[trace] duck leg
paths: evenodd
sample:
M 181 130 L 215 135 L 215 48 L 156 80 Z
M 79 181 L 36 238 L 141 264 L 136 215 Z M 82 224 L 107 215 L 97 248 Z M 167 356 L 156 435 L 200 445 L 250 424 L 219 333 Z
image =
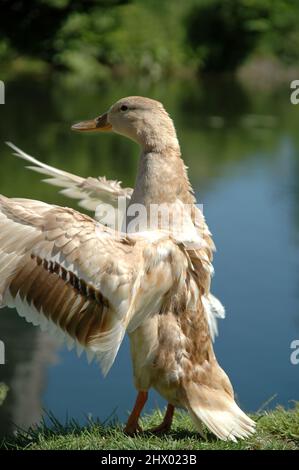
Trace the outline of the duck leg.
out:
M 142 410 L 147 400 L 148 396 L 148 392 L 144 391 L 139 391 L 136 400 L 135 405 L 132 412 L 129 417 L 127 423 L 125 427 L 124 432 L 129 435 L 133 435 L 137 433 L 137 432 L 141 432 L 142 430 L 138 422 Z
M 159 434 L 161 434 L 169 432 L 171 428 L 174 412 L 175 407 L 171 404 L 168 404 L 166 412 L 163 420 L 161 424 L 149 430 L 150 433 Z

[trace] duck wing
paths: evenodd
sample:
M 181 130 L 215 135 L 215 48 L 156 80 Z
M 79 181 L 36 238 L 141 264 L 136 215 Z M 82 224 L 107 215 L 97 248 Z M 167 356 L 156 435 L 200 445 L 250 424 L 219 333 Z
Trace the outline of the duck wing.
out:
M 107 214 L 107 204 L 118 211 L 123 207 L 125 212 L 126 204 L 119 204 L 120 197 L 125 202 L 130 200 L 133 190 L 132 188 L 123 188 L 120 181 L 112 180 L 108 180 L 105 176 L 101 177 L 90 177 L 84 178 L 56 168 L 46 164 L 29 155 L 16 146 L 12 142 L 7 142 L 7 145 L 14 150 L 14 155 L 30 163 L 27 168 L 47 176 L 43 181 L 52 185 L 63 188 L 60 192 L 67 197 L 78 200 L 78 205 L 86 210 L 96 212 L 96 218 L 101 221 Z
M 134 330 L 150 315 L 155 313 L 161 309 L 166 293 L 170 291 L 182 275 L 184 257 L 178 244 L 167 236 L 158 233 L 156 239 L 150 241 L 139 236 L 135 239 L 124 236 L 96 222 L 89 217 L 74 210 L 27 199 L 11 199 L 0 195 L 0 306 L 14 307 L 26 320 L 67 340 L 69 346 L 76 345 L 81 352 L 85 349 L 88 356 L 95 356 L 100 364 L 104 375 L 108 372 L 114 360 L 127 329 Z

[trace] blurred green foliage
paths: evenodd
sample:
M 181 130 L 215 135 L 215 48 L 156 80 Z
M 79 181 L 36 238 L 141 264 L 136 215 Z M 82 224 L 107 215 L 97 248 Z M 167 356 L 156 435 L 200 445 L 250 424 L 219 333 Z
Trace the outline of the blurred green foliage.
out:
M 0 62 L 7 64 L 8 59 L 17 60 L 21 57 L 38 59 L 56 69 L 74 72 L 84 78 L 106 78 L 113 74 L 134 73 L 156 79 L 164 75 L 190 70 L 219 71 L 233 70 L 253 53 L 276 57 L 285 63 L 292 64 L 299 62 L 299 31 L 297 27 L 299 16 L 299 3 L 292 0 L 188 0 L 181 1 L 151 0 L 32 0 L 0 0 L 1 13 L 0 20 Z
M 0 59 L 15 58 L 25 55 L 45 61 L 55 68 L 66 69 L 89 78 L 97 77 L 105 78 L 114 72 L 134 71 L 145 75 L 149 73 L 152 78 L 159 78 L 161 74 L 182 66 L 185 60 L 183 29 L 183 17 L 195 0 L 188 0 L 183 4 L 179 2 L 160 2 L 156 0 L 84 0 L 34 0 L 29 3 L 24 0 L 0 0 L 1 9 L 0 24 L 0 45 Z
M 236 68 L 249 54 L 255 47 L 260 36 L 263 32 L 265 27 L 265 22 L 268 18 L 269 11 L 264 2 L 243 0 L 231 0 L 227 1 L 219 0 L 201 0 L 197 5 L 192 8 L 187 18 L 186 24 L 187 28 L 187 37 L 193 52 L 196 56 L 199 66 L 208 71 L 215 71 L 230 70 Z
M 193 55 L 196 59 L 200 69 L 210 72 L 232 70 L 236 69 L 254 50 L 263 54 L 275 56 L 286 63 L 298 63 L 299 55 L 299 31 L 297 25 L 299 18 L 299 3 L 292 0 L 199 0 L 191 9 L 186 19 L 187 41 L 190 45 Z

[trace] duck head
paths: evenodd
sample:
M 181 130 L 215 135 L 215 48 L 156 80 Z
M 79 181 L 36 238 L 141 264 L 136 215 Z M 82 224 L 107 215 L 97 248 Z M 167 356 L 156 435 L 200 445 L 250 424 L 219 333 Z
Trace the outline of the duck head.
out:
M 174 126 L 171 119 L 161 103 L 155 100 L 148 98 L 136 96 L 131 96 L 120 100 L 111 106 L 109 110 L 97 118 L 77 123 L 72 126 L 72 130 L 86 132 L 84 131 L 104 132 L 111 131 L 125 136 L 136 142 L 148 151 L 154 150 L 159 151 L 166 147 L 178 147 L 178 143 Z

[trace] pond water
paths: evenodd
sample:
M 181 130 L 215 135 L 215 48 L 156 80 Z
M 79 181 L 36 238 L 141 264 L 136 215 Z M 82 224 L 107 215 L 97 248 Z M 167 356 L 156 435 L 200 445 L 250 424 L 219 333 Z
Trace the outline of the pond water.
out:
M 143 83 L 113 82 L 105 86 L 36 80 L 22 77 L 6 83 L 6 104 L 0 107 L 0 192 L 8 196 L 27 197 L 75 207 L 73 202 L 57 194 L 56 189 L 41 183 L 38 176 L 25 169 L 23 163 L 12 156 L 4 141 L 10 140 L 27 152 L 50 164 L 84 176 L 104 175 L 122 180 L 127 187 L 134 184 L 138 150 L 134 144 L 119 136 L 107 135 L 80 135 L 69 132 L 70 124 L 99 114 L 118 98 L 132 94 L 146 95 L 161 100 L 175 121 L 183 153 L 198 200 L 204 207 L 204 211 L 218 249 L 214 264 L 216 272 L 212 289 L 226 306 L 227 318 L 219 324 L 219 334 L 215 346 L 218 359 L 231 378 L 240 404 L 246 411 L 254 411 L 263 406 L 273 407 L 279 404 L 291 406 L 293 400 L 299 400 L 299 365 L 291 365 L 291 342 L 299 337 L 299 160 L 298 107 L 290 105 L 288 84 L 276 89 L 245 86 L 231 79 L 200 82 L 184 80 L 160 83 L 154 86 Z M 22 319 L 13 310 L 3 309 L 0 313 L 0 339 L 5 343 L 6 365 L 0 365 L 0 381 L 8 385 L 9 391 L 0 411 L 0 436 L 11 433 L 16 425 L 26 427 L 40 420 L 44 410 L 51 411 L 62 423 L 70 416 L 84 424 L 88 415 L 105 421 L 111 414 L 123 422 L 135 399 L 128 342 L 124 342 L 111 372 L 104 380 L 96 363 L 88 365 L 86 359 L 57 346 L 56 342 Z M 165 405 L 163 400 L 152 392 L 146 410 Z

